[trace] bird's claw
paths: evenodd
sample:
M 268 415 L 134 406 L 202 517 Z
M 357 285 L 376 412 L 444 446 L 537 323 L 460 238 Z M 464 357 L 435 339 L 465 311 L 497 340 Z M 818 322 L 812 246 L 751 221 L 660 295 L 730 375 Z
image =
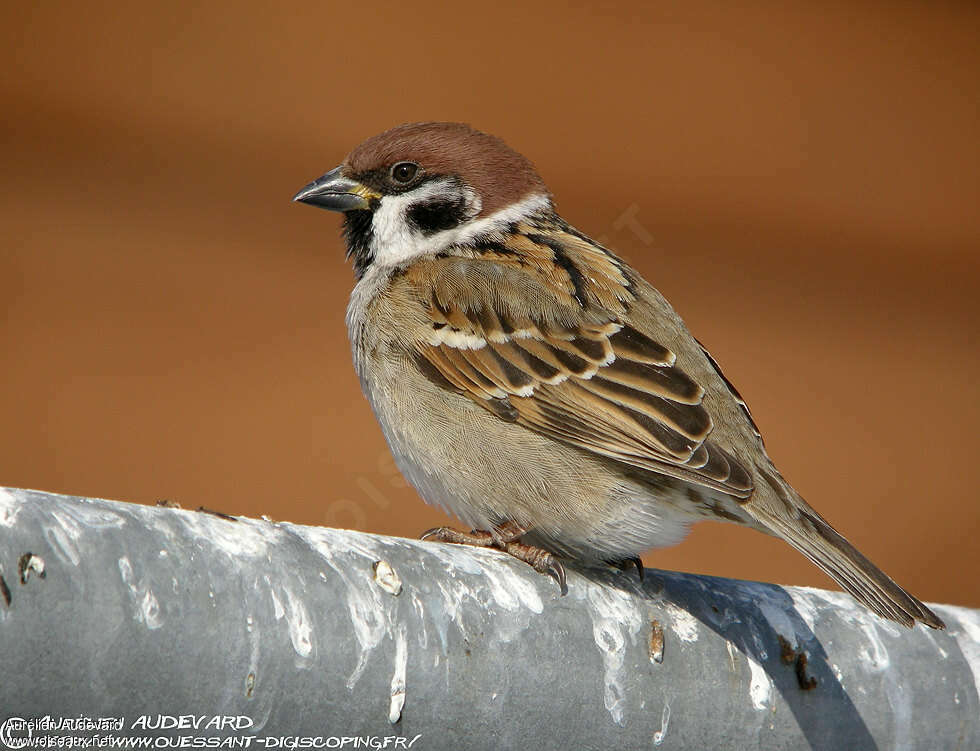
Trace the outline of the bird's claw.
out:
M 512 522 L 507 522 L 490 532 L 483 530 L 473 530 L 467 534 L 449 527 L 436 527 L 428 530 L 420 536 L 421 540 L 433 539 L 442 542 L 496 548 L 530 565 L 540 573 L 546 574 L 555 579 L 560 588 L 561 597 L 567 595 L 568 591 L 566 576 L 564 568 L 560 561 L 544 549 L 518 542 L 519 537 L 526 531 Z
M 623 562 L 630 565 L 631 565 L 635 568 L 640 581 L 643 582 L 645 573 L 643 564 L 641 559 L 638 556 L 630 558 Z
M 633 557 L 611 561 L 607 561 L 608 564 L 614 566 L 622 571 L 627 571 L 630 567 L 634 567 L 636 570 L 640 581 L 643 582 L 645 573 L 642 561 L 637 555 Z
M 549 575 L 556 580 L 559 585 L 561 596 L 566 596 L 568 590 L 564 568 L 560 561 L 553 555 L 544 549 L 516 542 L 505 544 L 503 550 L 512 556 L 527 563 L 540 573 Z
M 551 564 L 548 568 L 546 572 L 556 580 L 560 588 L 560 596 L 564 596 L 568 594 L 568 590 L 565 572 L 562 564 L 558 561 L 553 559 Z

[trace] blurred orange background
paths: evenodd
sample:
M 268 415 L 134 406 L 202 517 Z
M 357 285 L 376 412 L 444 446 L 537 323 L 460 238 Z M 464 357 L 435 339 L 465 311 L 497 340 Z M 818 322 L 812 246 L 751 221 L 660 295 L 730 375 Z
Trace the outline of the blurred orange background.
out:
M 574 8 L 559 3 L 458 5 L 424 3 L 6 3 L 0 13 L 2 135 L 0 285 L 0 484 L 150 503 L 163 498 L 230 512 L 412 536 L 445 520 L 400 480 L 352 371 L 343 317 L 352 277 L 343 260 L 338 217 L 289 202 L 296 189 L 336 165 L 357 142 L 400 121 L 461 120 L 501 136 L 535 162 L 569 221 L 618 250 L 668 296 L 747 398 L 780 469 L 825 516 L 896 579 L 924 599 L 980 606 L 977 485 L 980 286 L 980 125 L 977 103 L 980 10 L 975 3 L 633 3 Z M 787 545 L 727 525 L 701 524 L 683 545 L 644 557 L 649 566 L 827 587 L 830 581 Z

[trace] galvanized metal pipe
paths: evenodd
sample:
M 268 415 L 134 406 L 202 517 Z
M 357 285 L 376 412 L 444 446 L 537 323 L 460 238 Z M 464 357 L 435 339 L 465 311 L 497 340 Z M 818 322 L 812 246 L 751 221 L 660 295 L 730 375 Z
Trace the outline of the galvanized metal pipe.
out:
M 231 744 L 267 747 L 473 749 L 548 748 L 779 749 L 980 749 L 980 611 L 937 605 L 948 631 L 909 630 L 879 619 L 841 593 L 654 571 L 640 584 L 634 571 L 569 569 L 569 595 L 560 598 L 554 581 L 499 553 L 449 545 L 243 518 L 233 521 L 203 513 L 0 488 L 0 723 L 9 718 L 123 718 L 119 730 L 64 731 L 7 723 L 0 731 L 0 743 L 28 735 L 150 737 L 149 747 Z

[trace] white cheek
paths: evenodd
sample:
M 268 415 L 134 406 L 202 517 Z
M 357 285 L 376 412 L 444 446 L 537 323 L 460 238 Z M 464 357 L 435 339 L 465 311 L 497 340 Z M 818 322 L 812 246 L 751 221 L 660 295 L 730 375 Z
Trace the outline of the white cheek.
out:
M 532 194 L 511 205 L 479 220 L 466 222 L 457 227 L 426 236 L 414 229 L 407 220 L 407 212 L 411 206 L 438 195 L 452 197 L 457 195 L 454 182 L 441 180 L 430 183 L 415 191 L 397 196 L 384 196 L 374 214 L 372 248 L 375 264 L 379 266 L 401 265 L 415 258 L 440 252 L 452 245 L 466 243 L 481 235 L 496 232 L 513 222 L 550 206 L 550 199 L 544 194 Z M 480 198 L 470 188 L 464 188 L 464 195 L 469 215 L 476 216 L 481 208 Z
M 374 212 L 372 246 L 375 265 L 395 265 L 415 255 L 415 248 L 423 238 L 406 222 L 406 210 L 412 201 L 407 200 L 407 196 L 387 196 L 381 199 L 380 205 Z
M 426 236 L 411 226 L 407 219 L 408 212 L 411 207 L 437 197 L 458 198 L 460 191 L 457 183 L 451 180 L 437 180 L 425 184 L 416 190 L 399 195 L 384 196 L 374 214 L 372 248 L 376 263 L 380 265 L 398 265 L 418 256 L 437 252 L 453 242 L 453 236 L 458 232 L 458 228 Z M 463 188 L 462 194 L 470 216 L 477 214 L 480 209 L 480 200 L 470 188 Z

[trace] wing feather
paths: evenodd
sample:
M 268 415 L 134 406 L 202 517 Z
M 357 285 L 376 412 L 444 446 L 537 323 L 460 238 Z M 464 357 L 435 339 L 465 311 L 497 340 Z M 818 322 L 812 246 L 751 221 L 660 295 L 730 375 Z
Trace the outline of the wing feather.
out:
M 671 350 L 628 322 L 626 314 L 631 297 L 628 276 L 615 257 L 569 233 L 558 232 L 546 240 L 536 233 L 511 235 L 466 259 L 453 256 L 430 260 L 431 268 L 412 274 L 431 324 L 431 337 L 418 343 L 417 357 L 426 364 L 424 371 L 504 420 L 517 423 L 553 439 L 643 470 L 676 477 L 742 498 L 750 496 L 753 486 L 750 473 L 728 452 L 710 440 L 713 422 L 703 403 L 705 389 L 679 367 Z M 576 255 L 589 254 L 590 275 L 574 273 Z M 513 256 L 535 254 L 554 263 L 518 263 Z

